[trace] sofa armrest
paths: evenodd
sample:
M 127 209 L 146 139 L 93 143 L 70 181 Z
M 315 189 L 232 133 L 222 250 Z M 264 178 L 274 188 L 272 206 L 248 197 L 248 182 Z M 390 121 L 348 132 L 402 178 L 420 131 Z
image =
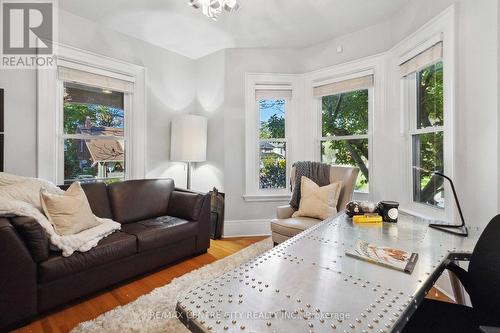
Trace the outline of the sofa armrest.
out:
M 23 241 L 18 234 L 8 218 L 0 218 L 0 306 L 0 331 L 6 330 L 11 326 L 35 315 L 37 311 L 37 292 L 36 265 L 32 258 L 30 253 Z
M 176 190 L 172 192 L 169 200 L 167 212 L 168 215 L 192 221 L 198 221 L 200 217 L 202 207 L 205 195 L 193 192 L 187 191 L 180 191 Z
M 17 217 L 13 217 L 9 220 L 15 228 L 17 232 L 20 236 L 29 250 L 34 261 L 37 263 L 44 261 L 48 259 L 50 250 L 49 237 L 43 228 L 34 218 L 22 216 Z
M 176 188 L 171 195 L 167 211 L 168 215 L 181 218 L 198 223 L 198 228 L 196 236 L 196 253 L 204 253 L 210 246 L 210 230 L 211 208 L 211 196 L 208 194 L 181 189 Z
M 280 219 L 284 219 L 291 218 L 292 216 L 295 211 L 290 205 L 287 205 L 283 206 L 278 206 L 277 209 L 277 218 Z

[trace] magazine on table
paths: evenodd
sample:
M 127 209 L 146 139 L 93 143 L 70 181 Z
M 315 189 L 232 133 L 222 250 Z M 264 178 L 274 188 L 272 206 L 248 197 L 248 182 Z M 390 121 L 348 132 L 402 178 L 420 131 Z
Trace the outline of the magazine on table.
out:
M 402 250 L 389 247 L 378 246 L 378 245 L 361 240 L 358 240 L 353 248 L 346 250 L 346 255 L 367 261 L 404 272 L 411 274 L 418 259 L 418 254 L 409 252 Z

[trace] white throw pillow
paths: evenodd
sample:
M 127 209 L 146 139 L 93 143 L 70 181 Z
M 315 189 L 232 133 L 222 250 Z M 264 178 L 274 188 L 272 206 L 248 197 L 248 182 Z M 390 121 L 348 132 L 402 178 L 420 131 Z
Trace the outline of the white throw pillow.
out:
M 342 185 L 341 181 L 337 182 L 321 187 L 317 185 L 314 181 L 302 175 L 301 182 L 301 196 L 298 210 L 293 215 L 293 217 L 309 217 L 324 220 L 332 216 L 337 212 L 336 208 L 340 194 Z
M 54 227 L 56 233 L 61 236 L 77 234 L 82 231 L 96 226 L 100 224 L 93 214 L 85 194 L 79 182 L 74 182 L 67 190 L 64 194 L 60 195 L 56 194 L 52 194 L 42 190 L 40 193 L 43 210 L 48 219 Z

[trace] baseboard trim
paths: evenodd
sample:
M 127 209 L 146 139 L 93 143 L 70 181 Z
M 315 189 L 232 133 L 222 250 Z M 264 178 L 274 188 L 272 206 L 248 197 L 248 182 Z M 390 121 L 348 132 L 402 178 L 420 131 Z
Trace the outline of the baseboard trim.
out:
M 225 221 L 224 224 L 223 238 L 245 237 L 262 236 L 270 236 L 271 234 L 270 219 L 262 219 L 258 220 L 233 220 Z

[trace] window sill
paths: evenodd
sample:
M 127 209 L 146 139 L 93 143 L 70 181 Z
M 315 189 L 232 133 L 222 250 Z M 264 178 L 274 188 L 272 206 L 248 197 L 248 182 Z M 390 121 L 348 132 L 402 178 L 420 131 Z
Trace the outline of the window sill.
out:
M 426 211 L 423 212 L 417 208 L 417 210 L 415 207 L 411 207 L 403 206 L 404 207 L 399 207 L 399 210 L 403 213 L 404 213 L 421 218 L 425 220 L 428 220 L 432 222 L 436 222 L 438 221 L 442 222 L 446 219 L 441 215 L 433 214 Z
M 247 194 L 242 196 L 245 202 L 278 202 L 289 201 L 291 196 L 291 194 L 255 194 L 249 195 Z

